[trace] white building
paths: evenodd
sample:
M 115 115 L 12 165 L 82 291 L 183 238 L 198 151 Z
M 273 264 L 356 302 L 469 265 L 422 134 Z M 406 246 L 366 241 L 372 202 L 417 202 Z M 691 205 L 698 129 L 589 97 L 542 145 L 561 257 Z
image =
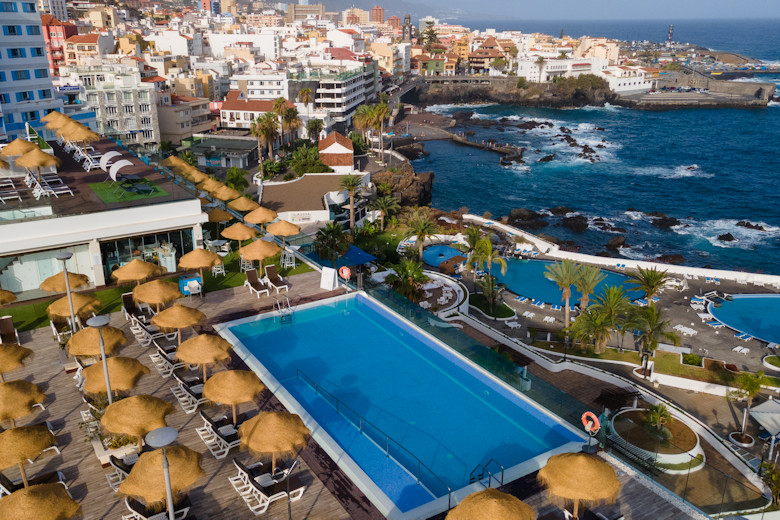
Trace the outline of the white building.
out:
M 653 88 L 653 81 L 651 75 L 646 69 L 636 66 L 610 66 L 605 70 L 599 71 L 597 74 L 608 81 L 610 89 L 617 93 L 646 92 Z
M 207 33 L 212 55 L 215 58 L 224 58 L 225 54 L 224 49 L 230 47 L 239 42 L 247 42 L 251 43 L 253 47 L 259 48 L 266 60 L 271 60 L 278 59 L 281 54 L 281 34 L 270 28 L 267 28 L 259 32 L 246 34 L 238 34 L 211 32 Z
M 230 79 L 230 89 L 243 91 L 248 99 L 269 100 L 273 100 L 280 97 L 287 99 L 289 98 L 289 85 L 286 71 L 272 71 L 264 72 L 255 70 L 238 75 L 233 75 Z
M 182 34 L 178 31 L 171 30 L 167 30 L 150 34 L 144 38 L 148 41 L 153 41 L 157 51 L 165 52 L 169 52 L 173 55 L 184 56 L 200 56 L 204 54 L 203 41 L 201 33 L 195 33 L 191 35 Z
M 525 77 L 527 81 L 533 83 L 553 81 L 557 77 L 575 77 L 584 74 L 597 74 L 601 71 L 606 69 L 608 65 L 607 60 L 592 58 L 588 59 L 582 58 L 575 58 L 559 59 L 548 57 L 540 56 L 545 59 L 539 61 L 539 56 L 518 60 L 517 65 L 517 75 L 520 77 Z
M 38 0 L 39 10 L 41 14 L 49 14 L 63 22 L 67 22 L 69 19 L 65 0 Z
M 25 136 L 25 122 L 29 124 L 47 136 L 41 118 L 51 111 L 60 109 L 64 103 L 54 93 L 42 31 L 40 15 L 37 4 L 33 1 L 2 1 L 0 5 L 0 12 L 2 28 L 0 36 L 0 105 L 7 139 L 12 140 L 19 136 Z

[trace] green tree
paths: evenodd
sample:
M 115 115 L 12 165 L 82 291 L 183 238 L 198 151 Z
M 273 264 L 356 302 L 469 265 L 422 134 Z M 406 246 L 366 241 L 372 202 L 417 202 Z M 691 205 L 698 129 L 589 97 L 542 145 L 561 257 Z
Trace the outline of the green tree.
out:
M 423 286 L 426 281 L 428 281 L 428 277 L 424 275 L 422 263 L 416 260 L 408 258 L 402 258 L 398 264 L 391 266 L 396 274 L 390 274 L 386 279 L 393 289 L 414 303 L 418 303 L 422 298 L 424 291 Z
M 417 212 L 411 216 L 407 224 L 408 229 L 405 235 L 405 238 L 416 236 L 416 242 L 418 246 L 418 257 L 421 262 L 425 239 L 426 240 L 434 236 L 439 230 L 437 225 L 432 221 L 428 215 L 421 212 Z
M 319 141 L 319 136 L 324 127 L 324 122 L 319 119 L 314 118 L 308 120 L 306 124 L 306 130 L 308 135 L 310 139 L 316 142 Z
M 281 129 L 281 141 L 280 145 L 283 144 L 284 139 L 284 135 L 283 116 L 288 107 L 287 104 L 287 100 L 283 97 L 279 97 L 274 100 L 272 111 L 277 117 L 278 124 Z
M 426 27 L 421 38 L 421 39 L 426 50 L 429 54 L 432 50 L 434 44 L 439 43 L 439 39 L 435 29 L 432 21 L 426 22 Z
M 557 284 L 562 292 L 562 300 L 564 304 L 565 323 L 567 327 L 570 322 L 570 309 L 571 287 L 577 280 L 579 276 L 580 266 L 569 259 L 565 259 L 560 262 L 557 262 L 546 267 L 545 277 Z
M 649 299 L 655 296 L 666 283 L 670 279 L 667 275 L 667 271 L 660 271 L 655 267 L 645 269 L 639 267 L 637 273 L 631 273 L 627 283 L 634 285 L 646 293 L 645 297 Z
M 312 92 L 310 88 L 302 88 L 298 94 L 298 101 L 305 105 L 308 114 L 308 109 L 313 100 L 312 96 Z
M 579 341 L 583 352 L 586 351 L 586 346 L 587 342 L 593 342 L 595 353 L 599 354 L 605 351 L 611 333 L 611 329 L 607 314 L 603 311 L 592 307 L 580 313 L 576 320 L 567 327 L 573 338 Z
M 338 259 L 346 253 L 349 248 L 350 242 L 349 235 L 346 233 L 341 225 L 334 222 L 330 222 L 324 227 L 318 230 L 315 237 L 314 246 L 315 252 L 322 258 L 333 261 L 334 267 L 338 264 Z
M 526 77 L 519 77 L 516 85 L 518 89 L 527 89 L 528 87 L 528 83 Z
M 581 310 L 585 310 L 588 306 L 590 296 L 595 290 L 599 283 L 607 277 L 598 266 L 590 265 L 584 265 L 580 268 L 579 275 L 574 284 L 581 295 L 580 302 L 580 306 Z
M 498 300 L 499 291 L 497 287 L 495 277 L 487 276 L 478 281 L 476 285 L 480 289 L 483 296 L 488 303 L 489 309 L 489 313 L 493 316 L 493 309 Z
M 466 241 L 466 246 L 467 258 L 466 267 L 474 273 L 475 273 L 475 265 L 472 259 L 478 243 L 483 236 L 480 228 L 473 225 L 471 225 L 465 228 L 464 234 Z
M 543 81 L 542 75 L 545 62 L 545 58 L 542 56 L 538 56 L 536 60 L 536 63 L 539 69 L 539 83 L 542 83 Z
M 282 115 L 283 129 L 286 128 L 290 135 L 290 142 L 294 141 L 297 137 L 297 130 L 301 127 L 302 123 L 296 108 L 292 107 L 286 109 Z
M 500 58 L 496 58 L 491 62 L 490 67 L 494 69 L 500 70 L 504 70 L 506 67 L 507 63 L 505 59 L 498 57 Z
M 656 427 L 658 431 L 661 431 L 665 425 L 674 421 L 672 414 L 664 404 L 660 404 L 656 405 L 650 405 L 645 415 L 646 421 L 650 426 Z
M 565 51 L 561 51 L 559 54 L 558 59 L 563 60 L 561 59 L 565 59 L 568 57 L 568 53 Z
M 400 205 L 394 196 L 387 195 L 377 197 L 371 204 L 370 207 L 380 213 L 380 229 L 384 231 L 385 218 L 397 213 L 400 209 Z
M 610 327 L 610 333 L 616 333 L 626 321 L 632 309 L 630 302 L 622 285 L 618 286 L 609 286 L 605 287 L 601 295 L 596 298 L 595 302 L 588 310 L 603 313 L 605 323 Z
M 380 161 L 384 162 L 384 129 L 385 121 L 389 118 L 390 112 L 388 105 L 384 104 L 377 105 L 374 105 L 371 112 L 372 116 L 371 121 L 372 127 L 379 131 L 379 135 Z
M 500 254 L 498 250 L 493 247 L 493 243 L 490 236 L 486 236 L 481 238 L 477 241 L 476 246 L 471 256 L 467 261 L 467 265 L 473 265 L 478 267 L 485 266 L 488 272 L 488 278 L 492 278 L 492 268 L 493 264 L 498 264 L 502 275 L 506 273 L 507 267 L 507 262 Z M 493 312 L 492 302 L 490 302 L 490 312 Z
M 635 309 L 629 323 L 639 331 L 638 339 L 640 340 L 643 350 L 643 371 L 645 379 L 647 378 L 647 361 L 650 354 L 655 351 L 659 344 L 663 340 L 668 341 L 674 345 L 678 345 L 680 340 L 678 335 L 670 329 L 671 322 L 663 319 L 661 308 L 651 303 L 648 306 Z
M 771 491 L 773 504 L 778 504 L 780 501 L 780 469 L 777 468 L 773 462 L 763 462 L 760 467 L 760 474 L 763 481 Z
M 737 390 L 731 392 L 726 396 L 731 399 L 746 399 L 746 408 L 743 417 L 742 427 L 740 433 L 744 435 L 746 430 L 747 423 L 747 419 L 753 400 L 759 393 L 763 385 L 769 383 L 761 370 L 755 373 L 747 372 L 741 372 L 736 382 Z
M 290 156 L 288 162 L 290 167 L 298 177 L 306 173 L 319 173 L 332 172 L 332 169 L 322 163 L 319 157 L 319 153 L 317 147 L 306 145 L 297 148 Z
M 227 168 L 225 184 L 230 187 L 242 193 L 249 185 L 247 178 L 248 172 L 237 167 Z
M 348 137 L 352 142 L 354 155 L 364 155 L 367 151 L 368 146 L 365 140 L 361 134 L 357 132 L 349 132 Z
M 178 157 L 189 165 L 194 167 L 197 166 L 197 159 L 190 149 L 185 151 L 178 155 Z
M 161 141 L 159 147 L 159 151 L 161 155 L 165 158 L 173 154 L 176 150 L 176 146 L 170 141 Z
M 267 112 L 257 117 L 250 125 L 250 133 L 255 136 L 258 142 L 258 157 L 260 165 L 260 173 L 264 176 L 262 153 L 264 146 L 268 145 L 268 153 L 269 159 L 272 158 L 273 153 L 272 151 L 273 143 L 278 136 L 278 128 L 276 118 L 273 113 Z
M 371 106 L 363 104 L 363 105 L 358 106 L 352 118 L 352 122 L 354 127 L 359 130 L 365 139 L 367 130 L 372 126 L 373 115 Z
M 348 192 L 349 197 L 350 219 L 350 231 L 354 233 L 355 220 L 354 209 L 354 197 L 361 185 L 362 181 L 362 177 L 355 175 L 347 175 L 340 178 L 340 190 Z

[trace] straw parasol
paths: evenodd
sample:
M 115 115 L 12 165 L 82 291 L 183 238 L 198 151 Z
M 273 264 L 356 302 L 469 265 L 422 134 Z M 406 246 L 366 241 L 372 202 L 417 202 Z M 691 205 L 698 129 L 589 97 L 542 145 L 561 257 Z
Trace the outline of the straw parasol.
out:
M 45 116 L 40 119 L 45 123 L 48 123 L 53 121 L 62 120 L 73 121 L 70 117 L 60 112 L 52 111 Z
M 31 412 L 32 406 L 41 403 L 45 400 L 45 395 L 42 387 L 24 380 L 17 380 L 0 383 L 0 422 L 8 420 L 14 425 L 16 419 L 23 417 Z
M 119 285 L 127 283 L 139 283 L 157 275 L 161 274 L 163 270 L 161 266 L 141 260 L 136 258 L 112 272 L 111 276 L 116 280 Z
M 93 296 L 81 293 L 71 293 L 74 314 L 84 317 L 88 316 L 92 312 L 97 311 L 101 306 L 101 302 Z M 70 309 L 67 295 L 57 300 L 47 308 L 50 319 L 59 318 L 70 318 Z
M 161 164 L 166 167 L 171 168 L 181 167 L 182 165 L 187 163 L 175 155 L 171 155 L 162 161 Z
M 289 222 L 284 220 L 281 220 L 267 226 L 266 231 L 276 236 L 283 236 L 283 247 L 285 243 L 285 238 L 289 236 L 293 236 L 298 234 L 302 231 L 300 227 Z
M 277 212 L 267 208 L 263 207 L 259 207 L 249 213 L 244 217 L 244 221 L 253 224 L 258 224 L 262 225 L 274 221 L 278 216 Z
M 179 303 L 175 303 L 171 307 L 160 312 L 151 319 L 151 323 L 156 326 L 165 329 L 178 329 L 178 342 L 181 346 L 181 328 L 191 327 L 199 323 L 206 315 L 199 310 L 185 306 Z
M 99 140 L 101 136 L 93 131 L 88 127 L 75 121 L 71 121 L 71 122 L 57 130 L 57 133 L 67 140 L 77 142 L 91 142 Z
M 279 246 L 273 242 L 260 239 L 253 242 L 241 250 L 241 254 L 243 258 L 252 261 L 257 260 L 261 262 L 266 258 L 270 258 L 278 254 L 282 250 Z
M 115 356 L 106 359 L 108 369 L 108 373 L 112 392 L 126 392 L 134 388 L 140 378 L 149 373 L 149 369 L 136 359 L 127 357 Z M 106 393 L 106 388 L 105 377 L 102 363 L 97 363 L 82 370 L 82 374 L 85 380 L 83 388 L 84 393 L 93 394 Z
M 229 201 L 237 198 L 241 196 L 241 193 L 234 189 L 228 186 L 224 185 L 213 191 L 210 191 L 210 195 L 215 199 L 222 201 Z
M 160 306 L 183 296 L 176 285 L 172 283 L 159 280 L 154 280 L 137 286 L 133 289 L 133 297 L 135 301 L 139 301 L 151 305 L 156 305 L 158 312 Z
M 135 497 L 141 500 L 148 506 L 166 501 L 166 486 L 164 478 L 162 458 L 162 450 L 158 450 L 142 453 L 137 461 L 133 466 L 129 475 L 121 484 L 117 491 L 122 494 Z M 205 474 L 200 466 L 202 455 L 184 446 L 173 446 L 166 448 L 166 456 L 168 460 L 171 488 L 174 496 L 185 491 L 194 485 Z
M 240 241 L 244 241 L 253 238 L 257 235 L 257 230 L 242 223 L 238 222 L 224 229 L 221 233 L 222 236 L 228 239 Z
M 197 185 L 198 188 L 203 191 L 210 192 L 218 189 L 222 186 L 224 186 L 224 184 L 216 180 L 211 178 L 207 178 L 202 182 Z
M 27 520 L 33 518 L 37 520 L 69 520 L 80 513 L 80 506 L 70 496 L 64 486 L 58 483 L 33 485 L 17 491 L 0 499 L 0 520 Z
M 16 139 L 6 146 L 0 151 L 0 155 L 6 157 L 11 157 L 24 155 L 28 152 L 38 148 L 35 144 L 17 137 Z
M 178 171 L 182 173 L 180 174 L 192 182 L 196 184 L 204 181 L 209 178 L 208 175 L 193 167 L 185 163 L 186 164 L 178 168 Z
M 40 172 L 41 168 L 52 166 L 59 167 L 62 162 L 60 159 L 43 151 L 36 146 L 36 147 L 15 160 L 15 165 L 19 167 L 23 167 L 29 170 L 36 169 L 38 176 L 38 181 L 40 184 Z
M 24 360 L 28 357 L 32 355 L 33 351 L 17 344 L 0 344 L 0 383 L 4 382 L 4 373 L 20 367 L 24 365 Z
M 49 121 L 46 125 L 46 129 L 57 131 L 74 121 L 74 120 L 67 116 Z
M 71 356 L 100 356 L 99 334 L 98 329 L 91 327 L 87 327 L 71 336 L 66 345 Z M 101 330 L 106 355 L 113 355 L 118 347 L 125 345 L 128 341 L 124 332 L 120 329 L 109 326 L 105 326 Z
M 0 168 L 8 169 L 9 167 L 9 163 L 3 159 L 0 158 Z
M 243 423 L 239 428 L 239 435 L 241 444 L 253 452 L 262 455 L 272 454 L 272 475 L 275 471 L 276 457 L 294 453 L 299 449 L 305 446 L 309 432 L 298 415 L 285 412 L 274 411 L 270 412 L 262 412 L 253 418 Z
M 208 213 L 209 218 L 209 222 L 213 222 L 217 223 L 228 222 L 234 218 L 234 216 L 228 212 L 220 208 L 216 208 Z
M 218 336 L 207 334 L 201 334 L 181 343 L 177 349 L 176 354 L 176 358 L 188 364 L 197 364 L 202 365 L 203 373 L 203 381 L 207 383 L 207 365 L 231 359 L 228 351 L 233 347 L 229 342 Z
M 212 267 L 222 261 L 221 257 L 217 254 L 211 251 L 204 249 L 194 249 L 194 250 L 182 256 L 179 260 L 179 267 L 185 269 L 198 269 L 202 280 L 203 274 L 203 269 Z
M 488 488 L 482 491 L 476 492 L 463 499 L 458 506 L 451 510 L 446 516 L 446 520 L 536 520 L 536 514 L 532 508 L 515 497 L 492 488 Z
M 0 432 L 0 469 L 6 469 L 18 464 L 24 486 L 28 486 L 24 463 L 28 459 L 32 460 L 42 453 L 45 449 L 50 447 L 56 443 L 56 439 L 44 423 L 38 425 L 16 427 Z
M 13 292 L 6 290 L 0 289 L 0 305 L 4 305 L 16 301 L 17 297 Z
M 228 207 L 233 210 L 241 212 L 245 212 L 252 211 L 259 208 L 259 204 L 251 199 L 241 196 L 232 201 L 228 203 Z
M 139 450 L 142 446 L 143 437 L 154 429 L 167 426 L 165 417 L 174 411 L 174 407 L 168 402 L 153 396 L 144 394 L 126 398 L 115 402 L 106 408 L 100 422 L 102 429 L 110 433 L 127 435 L 138 438 Z
M 539 483 L 547 487 L 550 501 L 558 503 L 563 506 L 569 503 L 573 503 L 573 517 L 577 518 L 579 505 L 591 506 L 604 502 L 614 502 L 618 495 L 621 486 L 612 467 L 597 457 L 582 453 L 564 453 L 550 457 L 546 465 L 538 472 L 537 479 Z
M 236 408 L 238 404 L 254 401 L 255 398 L 265 387 L 256 374 L 247 370 L 229 370 L 215 373 L 204 385 L 203 390 L 203 396 L 214 402 L 223 404 L 232 405 L 233 423 L 236 424 L 237 420 Z
M 64 271 L 49 277 L 40 284 L 40 289 L 46 291 L 60 293 L 66 291 L 68 287 L 65 280 L 65 271 Z M 69 286 L 71 290 L 79 288 L 89 284 L 89 278 L 87 275 L 75 273 L 67 272 Z

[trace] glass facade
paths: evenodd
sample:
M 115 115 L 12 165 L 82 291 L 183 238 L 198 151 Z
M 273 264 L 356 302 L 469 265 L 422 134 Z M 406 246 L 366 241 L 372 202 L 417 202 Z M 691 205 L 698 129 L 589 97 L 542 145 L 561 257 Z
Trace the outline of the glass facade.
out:
M 193 249 L 192 228 L 183 229 L 110 241 L 101 242 L 100 247 L 106 283 L 110 283 L 112 272 L 123 265 L 136 258 L 161 265 L 169 272 L 176 271 L 179 257 Z
M 84 244 L 76 246 L 15 256 L 0 257 L 0 287 L 15 293 L 20 300 L 36 298 L 47 294 L 39 290 L 40 283 L 47 278 L 62 271 L 62 263 L 55 258 L 57 254 L 64 251 L 72 252 L 73 256 L 67 263 L 67 267 L 70 272 L 88 275 L 91 284 L 95 283 L 89 253 L 88 245 Z

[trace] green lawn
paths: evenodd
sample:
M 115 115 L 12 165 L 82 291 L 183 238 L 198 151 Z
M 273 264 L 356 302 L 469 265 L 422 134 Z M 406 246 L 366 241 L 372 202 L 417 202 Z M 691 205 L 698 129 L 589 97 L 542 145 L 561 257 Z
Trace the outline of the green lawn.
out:
M 572 348 L 567 349 L 567 354 L 588 358 L 605 360 L 629 362 L 637 365 L 641 365 L 641 359 L 639 353 L 631 350 L 627 350 L 621 353 L 617 349 L 607 348 L 605 352 L 601 354 L 595 354 L 591 346 L 584 353 L 578 345 Z M 563 346 L 559 343 L 554 344 L 541 341 L 533 342 L 533 346 L 542 348 L 559 353 L 563 353 Z
M 469 297 L 469 304 L 476 307 L 486 315 L 497 318 L 509 318 L 515 315 L 514 311 L 504 303 L 498 303 L 494 305 L 492 314 L 490 311 L 488 303 L 483 294 L 471 294 Z
M 655 367 L 654 370 L 660 373 L 692 379 L 716 384 L 729 385 L 734 384 L 735 375 L 723 367 L 722 363 L 716 362 L 709 360 L 704 360 L 704 367 L 697 367 L 680 363 L 680 354 L 668 352 L 656 351 L 653 358 Z
M 153 182 L 146 178 L 142 180 L 148 185 L 152 187 L 154 191 L 149 194 L 143 194 L 127 192 L 116 184 L 103 182 L 93 183 L 87 184 L 98 196 L 103 202 L 107 204 L 125 201 L 129 201 L 156 198 L 168 195 L 168 192 L 158 186 Z

